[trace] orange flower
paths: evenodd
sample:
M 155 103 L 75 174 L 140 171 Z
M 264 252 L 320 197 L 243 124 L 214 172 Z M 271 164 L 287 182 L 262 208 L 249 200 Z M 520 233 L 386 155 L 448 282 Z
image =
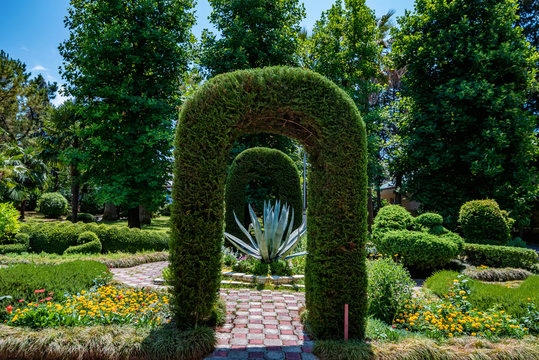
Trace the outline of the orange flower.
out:
M 10 314 L 11 314 L 13 309 L 14 308 L 10 305 L 9 304 L 6 308 L 6 309 L 9 315 Z

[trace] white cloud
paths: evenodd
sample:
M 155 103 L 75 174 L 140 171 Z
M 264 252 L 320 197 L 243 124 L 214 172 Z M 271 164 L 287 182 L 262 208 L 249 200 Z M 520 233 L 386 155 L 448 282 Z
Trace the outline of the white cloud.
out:
M 51 102 L 53 105 L 57 107 L 63 104 L 66 100 L 71 99 L 71 96 L 65 96 L 63 93 L 63 86 L 60 86 L 59 90 L 56 94 L 56 97 Z
M 30 50 L 28 48 L 23 45 L 23 46 L 20 47 L 21 50 L 28 52 Z
M 38 65 L 34 67 L 30 70 L 35 71 L 47 71 L 47 69 L 41 65 Z

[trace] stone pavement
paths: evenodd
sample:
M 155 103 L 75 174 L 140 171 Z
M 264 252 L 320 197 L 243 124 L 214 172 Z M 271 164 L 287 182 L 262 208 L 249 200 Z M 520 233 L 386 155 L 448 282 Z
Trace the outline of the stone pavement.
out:
M 224 325 L 216 329 L 217 344 L 214 353 L 206 359 L 211 360 L 238 359 L 256 359 L 279 360 L 291 359 L 306 360 L 317 359 L 312 353 L 313 341 L 304 333 L 303 326 L 299 318 L 299 312 L 305 303 L 305 294 L 300 292 L 279 291 L 247 289 L 220 289 L 220 295 L 225 301 L 227 310 L 226 321 Z M 130 286 L 142 287 L 163 288 L 153 284 L 153 279 L 162 277 L 161 272 L 169 263 L 165 261 L 146 264 L 124 269 L 111 269 L 115 280 L 122 282 Z

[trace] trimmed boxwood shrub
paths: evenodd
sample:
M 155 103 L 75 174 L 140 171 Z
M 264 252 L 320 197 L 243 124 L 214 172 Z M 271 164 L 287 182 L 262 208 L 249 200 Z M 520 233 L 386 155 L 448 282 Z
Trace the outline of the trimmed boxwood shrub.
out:
M 532 270 L 539 262 L 537 252 L 531 249 L 526 249 L 513 247 L 475 244 L 465 244 L 462 255 L 468 263 L 477 266 L 483 265 L 487 266 L 503 268 L 504 267 L 523 268 Z
M 91 223 L 87 224 L 79 223 L 64 222 L 62 223 L 47 223 L 31 224 L 23 230 L 30 236 L 30 249 L 34 252 L 44 252 L 62 254 L 65 250 L 71 246 L 76 246 L 80 234 L 86 231 L 90 231 L 96 234 L 101 241 L 103 253 L 112 252 L 135 252 L 145 250 L 151 250 L 160 251 L 168 249 L 169 234 L 163 232 L 126 228 L 128 227 Z
M 380 210 L 374 220 L 374 223 L 372 229 L 373 238 L 382 236 L 384 232 L 395 230 L 407 230 L 412 228 L 414 224 L 414 219 L 410 213 L 403 207 L 399 205 L 389 205 L 380 209 Z
M 420 227 L 424 227 L 430 229 L 438 226 L 442 226 L 443 224 L 443 218 L 441 215 L 433 213 L 424 213 L 415 218 L 414 219 L 415 224 Z
M 344 305 L 349 304 L 349 337 L 364 338 L 367 310 L 367 281 L 364 250 L 367 228 L 366 179 L 366 143 L 365 126 L 353 101 L 344 91 L 323 76 L 307 70 L 284 67 L 267 67 L 224 74 L 206 81 L 182 107 L 175 139 L 175 172 L 173 190 L 171 260 L 174 298 L 171 302 L 178 326 L 186 328 L 201 324 L 203 318 L 207 317 L 218 297 L 224 224 L 224 193 L 228 154 L 235 140 L 245 134 L 265 132 L 291 137 L 303 144 L 309 157 L 310 168 L 308 194 L 309 209 L 307 229 L 308 235 L 306 267 L 306 306 L 309 311 L 308 326 L 315 337 L 330 339 L 342 339 L 344 330 Z
M 47 217 L 52 218 L 57 218 L 67 213 L 68 207 L 68 203 L 65 197 L 61 194 L 56 192 L 57 193 L 44 193 L 40 198 L 37 203 L 38 211 Z
M 88 223 L 95 222 L 97 221 L 97 217 L 94 216 L 94 215 L 87 213 L 79 213 L 78 212 L 77 217 L 78 222 Z M 72 221 L 72 215 L 70 214 L 66 216 L 66 220 L 71 221 Z
M 452 238 L 441 236 L 437 236 L 424 232 L 414 231 L 399 230 L 387 232 L 377 240 L 376 245 L 377 249 L 382 253 L 387 254 L 398 255 L 402 262 L 405 266 L 423 270 L 438 268 L 445 265 L 459 254 L 459 244 L 455 242 Z
M 482 244 L 505 245 L 510 239 L 510 233 L 513 221 L 508 216 L 507 212 L 501 210 L 496 201 L 487 199 L 488 200 L 478 200 L 470 201 L 462 205 L 459 214 L 459 222 L 464 234 L 466 242 Z
M 0 245 L 0 254 L 5 254 L 12 253 L 19 254 L 23 252 L 27 251 L 27 246 L 23 244 L 18 243 L 15 243 L 11 244 L 6 244 Z
M 76 253 L 85 254 L 95 254 L 100 253 L 102 249 L 102 245 L 97 235 L 90 231 L 85 231 L 78 236 L 77 245 L 75 246 L 71 246 L 63 252 L 66 254 L 72 254 Z
M 240 238 L 244 236 L 237 224 L 234 217 L 234 211 L 239 221 L 247 228 L 250 222 L 249 217 L 246 213 L 246 194 L 247 186 L 256 183 L 263 183 L 271 189 L 270 193 L 282 202 L 286 202 L 294 211 L 294 229 L 302 224 L 302 194 L 299 173 L 292 159 L 282 152 L 276 149 L 256 147 L 245 150 L 235 158 L 230 168 L 227 178 L 225 190 L 225 217 L 226 231 Z M 261 210 L 256 214 L 261 216 Z M 257 199 L 262 201 L 265 199 Z

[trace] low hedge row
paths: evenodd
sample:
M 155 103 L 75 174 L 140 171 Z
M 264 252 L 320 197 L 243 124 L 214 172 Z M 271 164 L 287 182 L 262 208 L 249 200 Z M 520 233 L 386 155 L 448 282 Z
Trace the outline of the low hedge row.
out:
M 70 246 L 69 248 L 64 251 L 64 254 L 96 254 L 100 253 L 102 249 L 102 245 L 99 239 L 96 234 L 90 231 L 87 231 L 80 234 L 77 241 L 78 245 L 74 246 Z
M 478 266 L 483 265 L 502 268 L 507 267 L 530 269 L 534 269 L 539 262 L 537 253 L 533 250 L 513 247 L 492 245 L 470 244 L 465 244 L 461 254 L 469 264 Z
M 161 251 L 168 250 L 168 242 L 169 238 L 168 234 L 162 232 L 136 229 L 131 229 L 127 227 L 92 223 L 87 224 L 79 223 L 64 222 L 62 223 L 44 223 L 32 224 L 21 230 L 30 236 L 30 250 L 34 252 L 44 252 L 62 254 L 70 247 L 79 245 L 78 240 L 79 235 L 88 231 L 95 233 L 99 239 L 102 245 L 101 253 L 116 252 L 127 252 L 134 253 L 139 251 L 148 250 Z

